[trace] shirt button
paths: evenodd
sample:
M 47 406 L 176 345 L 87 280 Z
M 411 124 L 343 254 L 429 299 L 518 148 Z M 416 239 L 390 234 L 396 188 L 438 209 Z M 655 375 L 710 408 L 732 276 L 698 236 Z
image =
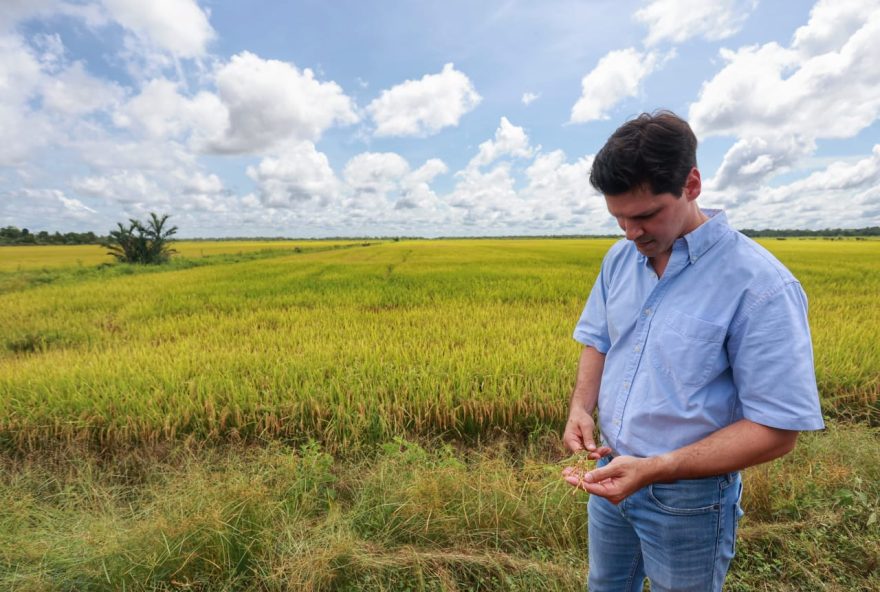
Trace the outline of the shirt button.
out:
M 646 308 L 644 311 L 644 315 L 647 316 L 649 316 L 651 313 L 652 312 L 650 308 Z
M 626 389 L 628 389 L 630 387 L 630 383 L 627 381 L 623 383 L 623 387 Z
M 615 426 L 619 426 L 620 424 L 620 420 L 614 420 L 614 424 Z
M 633 351 L 637 353 L 641 351 L 641 347 L 640 345 L 636 345 L 633 349 Z

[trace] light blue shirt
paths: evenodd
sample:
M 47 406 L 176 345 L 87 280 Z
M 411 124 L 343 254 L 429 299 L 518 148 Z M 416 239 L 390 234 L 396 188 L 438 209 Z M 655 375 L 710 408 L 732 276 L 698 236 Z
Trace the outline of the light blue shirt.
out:
M 768 426 L 791 430 L 815 430 L 824 428 L 817 390 L 805 295 L 797 279 L 764 248 L 729 226 L 725 214 L 717 210 L 703 210 L 711 219 L 675 242 L 667 267 L 659 280 L 648 259 L 628 240 L 619 241 L 609 250 L 574 333 L 575 340 L 606 354 L 598 401 L 600 429 L 604 442 L 619 454 L 647 457 L 683 447 L 743 418 Z

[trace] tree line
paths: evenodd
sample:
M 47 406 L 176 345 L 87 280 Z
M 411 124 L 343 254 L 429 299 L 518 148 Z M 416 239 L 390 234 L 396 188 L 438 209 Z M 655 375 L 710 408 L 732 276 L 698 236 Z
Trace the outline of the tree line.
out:
M 782 229 L 764 229 L 760 230 L 748 229 L 741 230 L 742 233 L 750 237 L 793 237 L 857 237 L 880 236 L 880 227 L 869 227 L 846 229 L 839 228 L 818 230 Z
M 112 240 L 114 230 L 108 235 L 98 235 L 92 231 L 84 232 L 50 233 L 46 231 L 31 232 L 26 228 L 20 229 L 14 226 L 0 227 L 0 245 L 57 245 L 104 244 Z M 753 238 L 792 237 L 859 237 L 880 236 L 880 226 L 844 229 L 840 228 L 817 230 L 789 229 L 742 229 L 743 233 Z M 515 236 L 504 237 L 494 236 L 490 238 L 596 238 L 592 235 L 548 235 L 527 237 Z M 261 240 L 290 240 L 272 236 Z M 129 233 L 137 233 L 137 227 L 129 226 Z M 239 240 L 255 240 L 254 237 L 243 237 Z M 393 237 L 399 240 L 403 238 L 411 238 L 415 239 L 420 237 Z M 142 228 L 149 227 L 149 220 L 147 225 L 140 224 Z
M 75 232 L 62 233 L 58 232 L 50 233 L 46 231 L 32 232 L 25 228 L 20 229 L 14 226 L 0 227 L 0 245 L 67 245 L 90 244 L 99 244 L 108 237 L 97 235 L 91 231 L 79 233 Z
M 46 231 L 32 233 L 27 228 L 19 229 L 13 226 L 0 228 L 0 245 L 61 245 L 98 244 L 108 249 L 108 253 L 118 261 L 124 263 L 158 264 L 167 262 L 175 251 L 170 244 L 171 237 L 179 230 L 176 226 L 169 227 L 166 225 L 169 215 L 160 216 L 151 212 L 149 218 L 144 222 L 134 219 L 129 219 L 129 224 L 117 223 L 117 228 L 109 232 L 107 236 L 101 237 L 92 232 L 80 233 L 73 232 L 64 234 L 57 232 L 50 234 Z

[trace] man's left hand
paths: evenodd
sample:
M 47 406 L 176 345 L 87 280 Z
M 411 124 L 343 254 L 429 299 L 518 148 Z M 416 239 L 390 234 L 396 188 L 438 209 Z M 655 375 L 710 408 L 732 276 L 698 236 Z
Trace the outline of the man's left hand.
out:
M 580 474 L 575 467 L 568 467 L 562 472 L 566 481 L 573 486 L 580 488 L 594 495 L 598 495 L 607 499 L 616 505 L 634 492 L 652 482 L 651 477 L 651 465 L 649 460 L 630 456 L 615 457 L 608 465 Z

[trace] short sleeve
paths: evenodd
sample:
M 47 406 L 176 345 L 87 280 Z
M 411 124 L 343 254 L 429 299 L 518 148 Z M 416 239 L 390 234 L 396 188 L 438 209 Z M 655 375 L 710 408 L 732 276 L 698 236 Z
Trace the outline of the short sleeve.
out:
M 728 343 L 728 355 L 744 419 L 770 427 L 791 430 L 816 430 L 824 428 L 815 375 L 813 352 L 807 317 L 807 299 L 799 283 L 789 282 L 760 299 L 746 311 L 741 321 L 731 327 Z
M 573 334 L 573 339 L 586 346 L 591 346 L 603 354 L 607 353 L 611 346 L 606 313 L 606 296 L 607 292 L 606 273 L 607 256 L 591 290 L 590 294 Z

